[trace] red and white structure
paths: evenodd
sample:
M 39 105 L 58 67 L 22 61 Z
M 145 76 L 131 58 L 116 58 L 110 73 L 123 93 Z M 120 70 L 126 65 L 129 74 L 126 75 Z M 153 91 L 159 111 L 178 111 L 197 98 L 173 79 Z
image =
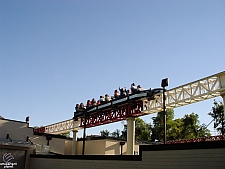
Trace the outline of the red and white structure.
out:
M 115 107 L 108 107 L 99 111 L 97 111 L 86 116 L 86 127 L 88 128 L 115 122 L 123 120 L 127 120 L 128 133 L 127 136 L 127 154 L 133 154 L 134 150 L 135 121 L 135 117 L 137 117 L 154 113 L 161 112 L 163 109 L 163 98 L 161 93 L 153 100 L 149 100 L 148 97 L 144 96 L 132 102 L 123 102 Z M 216 97 L 221 96 L 223 99 L 224 104 L 225 102 L 225 70 L 223 72 L 209 76 L 169 90 L 165 91 L 166 99 L 166 108 L 174 108 L 202 101 Z M 84 127 L 84 117 L 82 116 L 76 121 L 73 119 L 71 119 L 53 124 L 37 129 L 36 128 L 36 132 L 42 132 L 46 133 L 57 134 L 73 131 L 73 141 L 74 145 L 73 150 L 75 150 L 76 140 L 78 131 Z

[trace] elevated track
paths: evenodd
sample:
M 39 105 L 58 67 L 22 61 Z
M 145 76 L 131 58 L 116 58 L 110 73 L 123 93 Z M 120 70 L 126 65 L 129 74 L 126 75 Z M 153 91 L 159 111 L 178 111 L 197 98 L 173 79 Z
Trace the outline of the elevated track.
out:
M 222 96 L 225 102 L 225 70 L 223 72 L 209 76 L 193 82 L 176 87 L 165 92 L 166 96 L 166 108 L 174 108 L 202 101 L 216 97 Z M 132 103 L 127 102 L 122 104 L 115 107 L 105 109 L 100 112 L 97 112 L 87 116 L 86 127 L 92 127 L 102 125 L 119 121 L 127 119 L 129 117 L 137 117 L 162 111 L 163 105 L 163 99 L 162 93 L 153 100 L 149 100 L 147 97 L 143 97 L 136 101 Z M 76 130 L 82 129 L 84 125 L 84 117 L 80 117 L 76 122 L 74 119 L 71 119 L 53 124 L 34 130 L 37 132 L 41 132 L 54 134 L 58 134 Z

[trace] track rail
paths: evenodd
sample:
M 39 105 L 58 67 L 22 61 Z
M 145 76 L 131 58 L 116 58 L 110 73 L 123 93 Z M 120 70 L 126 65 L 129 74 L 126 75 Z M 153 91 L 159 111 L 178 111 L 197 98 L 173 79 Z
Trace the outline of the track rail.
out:
M 63 133 L 70 132 L 72 128 L 74 130 L 79 130 L 80 128 L 79 129 L 80 123 L 80 118 L 78 121 L 74 121 L 72 118 L 71 120 L 67 120 L 62 122 L 56 123 L 52 125 L 45 126 L 45 129 L 46 133 L 59 134 L 63 132 Z

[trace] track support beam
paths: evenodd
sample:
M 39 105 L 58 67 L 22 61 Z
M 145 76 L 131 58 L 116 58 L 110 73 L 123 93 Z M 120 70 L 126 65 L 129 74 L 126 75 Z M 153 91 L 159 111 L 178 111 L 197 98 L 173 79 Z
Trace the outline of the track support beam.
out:
M 127 155 L 133 155 L 134 153 L 135 136 L 135 118 L 133 117 L 129 117 L 125 120 L 127 120 Z
M 72 150 L 72 155 L 76 155 L 76 146 L 77 142 L 78 130 L 73 130 L 73 137 Z

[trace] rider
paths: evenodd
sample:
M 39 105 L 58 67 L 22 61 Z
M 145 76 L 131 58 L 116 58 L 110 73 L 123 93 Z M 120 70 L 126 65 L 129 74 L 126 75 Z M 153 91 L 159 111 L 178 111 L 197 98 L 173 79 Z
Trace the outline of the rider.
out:
M 121 96 L 126 96 L 126 87 L 122 88 L 119 87 L 120 95 Z
M 90 100 L 87 100 L 87 106 L 86 107 L 88 108 L 92 106 L 92 104 Z
M 114 99 L 118 98 L 119 97 L 119 93 L 118 90 L 115 90 L 114 93 Z
M 111 100 L 108 94 L 105 94 L 105 101 L 110 101 Z
M 143 88 L 142 88 L 139 84 L 137 87 L 137 91 L 143 91 L 145 89 Z
M 134 82 L 133 84 L 132 82 L 131 87 L 131 92 L 132 94 L 136 92 L 137 92 L 137 88 Z
M 92 106 L 98 105 L 96 103 L 96 102 L 97 101 L 93 98 L 91 102 Z

